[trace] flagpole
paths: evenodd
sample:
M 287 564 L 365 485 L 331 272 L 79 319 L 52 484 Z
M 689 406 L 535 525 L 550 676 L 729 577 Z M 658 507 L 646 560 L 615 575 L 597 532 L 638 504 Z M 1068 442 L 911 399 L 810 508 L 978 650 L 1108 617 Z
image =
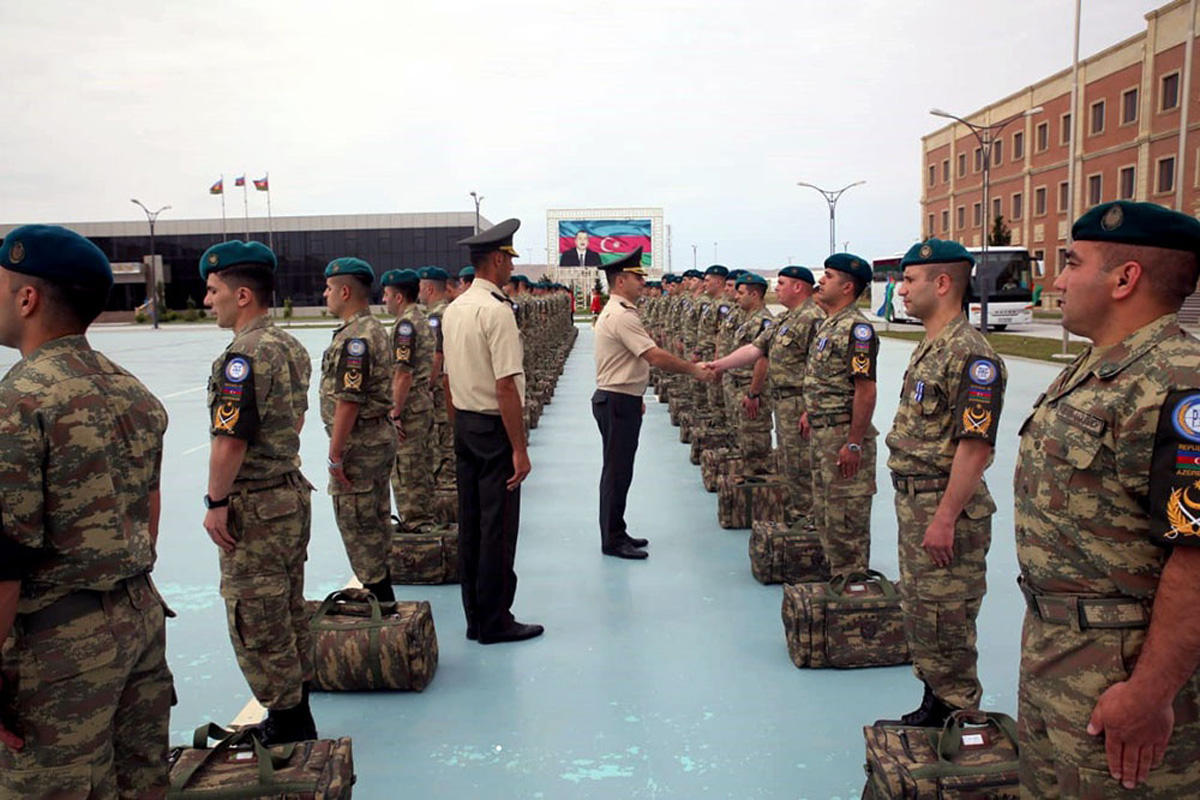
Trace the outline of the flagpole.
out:
M 267 188 L 266 193 L 267 197 L 268 223 L 269 247 L 273 252 L 273 228 L 270 193 L 269 172 L 265 175 L 267 183 Z
M 246 185 L 246 174 L 243 169 L 242 184 L 244 199 L 244 218 L 245 222 L 246 242 L 250 241 L 250 230 L 248 214 L 248 188 Z
M 222 219 L 222 229 L 223 241 L 228 241 L 226 219 L 226 209 L 223 177 L 223 173 L 221 176 L 221 197 Z

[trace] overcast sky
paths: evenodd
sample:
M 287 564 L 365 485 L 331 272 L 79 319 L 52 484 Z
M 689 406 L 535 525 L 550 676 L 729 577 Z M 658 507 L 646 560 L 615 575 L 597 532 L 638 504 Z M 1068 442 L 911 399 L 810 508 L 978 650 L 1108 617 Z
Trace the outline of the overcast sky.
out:
M 695 242 L 702 264 L 711 262 L 716 241 L 719 261 L 731 266 L 776 267 L 788 261 L 817 265 L 828 252 L 828 207 L 816 192 L 794 186 L 799 179 L 833 188 L 862 179 L 838 204 L 838 240 L 866 257 L 902 250 L 919 235 L 920 137 L 941 125 L 926 112 L 934 105 L 964 115 L 1071 64 L 1072 0 L 922 0 L 811 0 L 535 2 L 531 0 L 444 0 L 440 2 L 73 2 L 44 0 L 0 4 L 3 115 L 0 119 L 0 222 L 136 220 L 133 196 L 175 218 L 220 216 L 219 200 L 206 190 L 220 175 L 271 176 L 274 215 L 474 210 L 468 191 L 484 194 L 483 214 L 494 222 L 515 215 L 524 221 L 516 242 L 526 261 L 543 262 L 546 208 L 661 205 L 672 229 L 674 268 L 689 267 Z M 1089 55 L 1144 29 L 1144 14 L 1166 0 L 1083 0 L 1082 53 Z M 265 214 L 264 196 L 250 191 L 250 214 Z M 227 195 L 230 216 L 241 214 L 241 191 Z

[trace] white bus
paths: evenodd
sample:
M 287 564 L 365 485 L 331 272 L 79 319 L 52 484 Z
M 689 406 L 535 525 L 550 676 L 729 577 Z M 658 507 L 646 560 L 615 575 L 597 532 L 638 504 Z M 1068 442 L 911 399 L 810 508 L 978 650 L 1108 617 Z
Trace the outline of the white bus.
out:
M 994 287 L 988 297 L 989 329 L 1004 330 L 1010 325 L 1030 324 L 1032 320 L 1034 278 L 1041 275 L 1041 264 L 1024 248 L 1018 247 L 997 246 L 988 248 L 987 261 L 996 277 Z M 902 298 L 897 291 L 902 273 L 900 266 L 902 255 L 874 259 L 871 295 L 871 312 L 882 318 L 887 316 L 889 294 L 891 302 L 891 320 L 899 322 L 919 322 L 906 314 Z M 970 324 L 979 327 L 981 306 L 976 277 L 982 258 L 980 248 L 967 248 L 977 261 L 967 299 Z

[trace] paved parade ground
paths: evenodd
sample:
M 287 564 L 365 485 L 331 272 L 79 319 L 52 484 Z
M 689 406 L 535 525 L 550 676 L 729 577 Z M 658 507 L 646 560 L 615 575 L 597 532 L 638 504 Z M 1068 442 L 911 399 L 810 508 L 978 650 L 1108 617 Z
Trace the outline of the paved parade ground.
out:
M 322 736 L 353 736 L 358 798 L 856 798 L 863 783 L 863 724 L 913 709 L 921 691 L 909 668 L 797 671 L 788 658 L 780 618 L 781 588 L 754 582 L 747 557 L 748 531 L 724 531 L 716 525 L 716 495 L 706 493 L 663 406 L 649 396 L 628 513 L 631 535 L 650 538 L 648 562 L 629 562 L 600 555 L 596 518 L 600 449 L 589 401 L 593 388 L 592 329 L 584 325 L 554 398 L 531 437 L 532 474 L 524 485 L 516 569 L 520 580 L 514 612 L 520 621 L 544 623 L 546 636 L 524 643 L 482 646 L 466 640 L 458 586 L 396 586 L 397 598 L 430 600 L 439 636 L 440 666 L 425 692 L 315 695 L 312 709 Z M 178 617 L 168 622 L 169 659 L 180 698 L 171 723 L 173 741 L 183 743 L 199 723 L 231 721 L 250 698 L 227 637 L 215 549 L 201 527 L 209 442 L 205 387 L 211 364 L 231 336 L 212 327 L 165 328 L 157 332 L 144 328 L 99 328 L 90 341 L 144 381 L 171 414 L 163 472 L 163 518 L 155 580 Z M 1021 599 L 1016 584 L 1011 485 L 1019 426 L 1037 396 L 1059 370 L 1055 365 L 1012 361 L 996 459 L 987 476 L 997 503 L 987 596 L 980 619 L 980 669 L 985 707 L 1015 715 Z M 305 473 L 316 486 L 306 594 L 316 599 L 346 583 L 351 574 L 324 489 L 327 440 L 318 418 L 315 373 L 301 447 Z M 890 425 L 911 343 L 884 338 L 879 357 L 879 491 L 873 508 L 873 567 L 897 577 L 894 513 L 882 436 Z M 329 329 L 295 329 L 318 365 Z M 16 354 L 3 351 L 0 367 L 7 369 Z

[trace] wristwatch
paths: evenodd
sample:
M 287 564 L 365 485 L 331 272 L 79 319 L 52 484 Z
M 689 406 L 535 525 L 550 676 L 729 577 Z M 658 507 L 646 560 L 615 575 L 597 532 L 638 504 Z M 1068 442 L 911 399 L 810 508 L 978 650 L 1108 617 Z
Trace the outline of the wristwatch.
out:
M 758 400 L 760 397 L 760 393 L 747 393 L 747 397 L 752 400 Z
M 208 494 L 204 494 L 204 504 L 206 509 L 211 509 L 227 507 L 230 501 L 228 494 L 225 498 L 218 500 L 213 500 Z
M 856 453 L 861 452 L 862 448 L 860 444 L 855 443 L 851 442 L 847 442 L 846 446 L 849 451 Z

